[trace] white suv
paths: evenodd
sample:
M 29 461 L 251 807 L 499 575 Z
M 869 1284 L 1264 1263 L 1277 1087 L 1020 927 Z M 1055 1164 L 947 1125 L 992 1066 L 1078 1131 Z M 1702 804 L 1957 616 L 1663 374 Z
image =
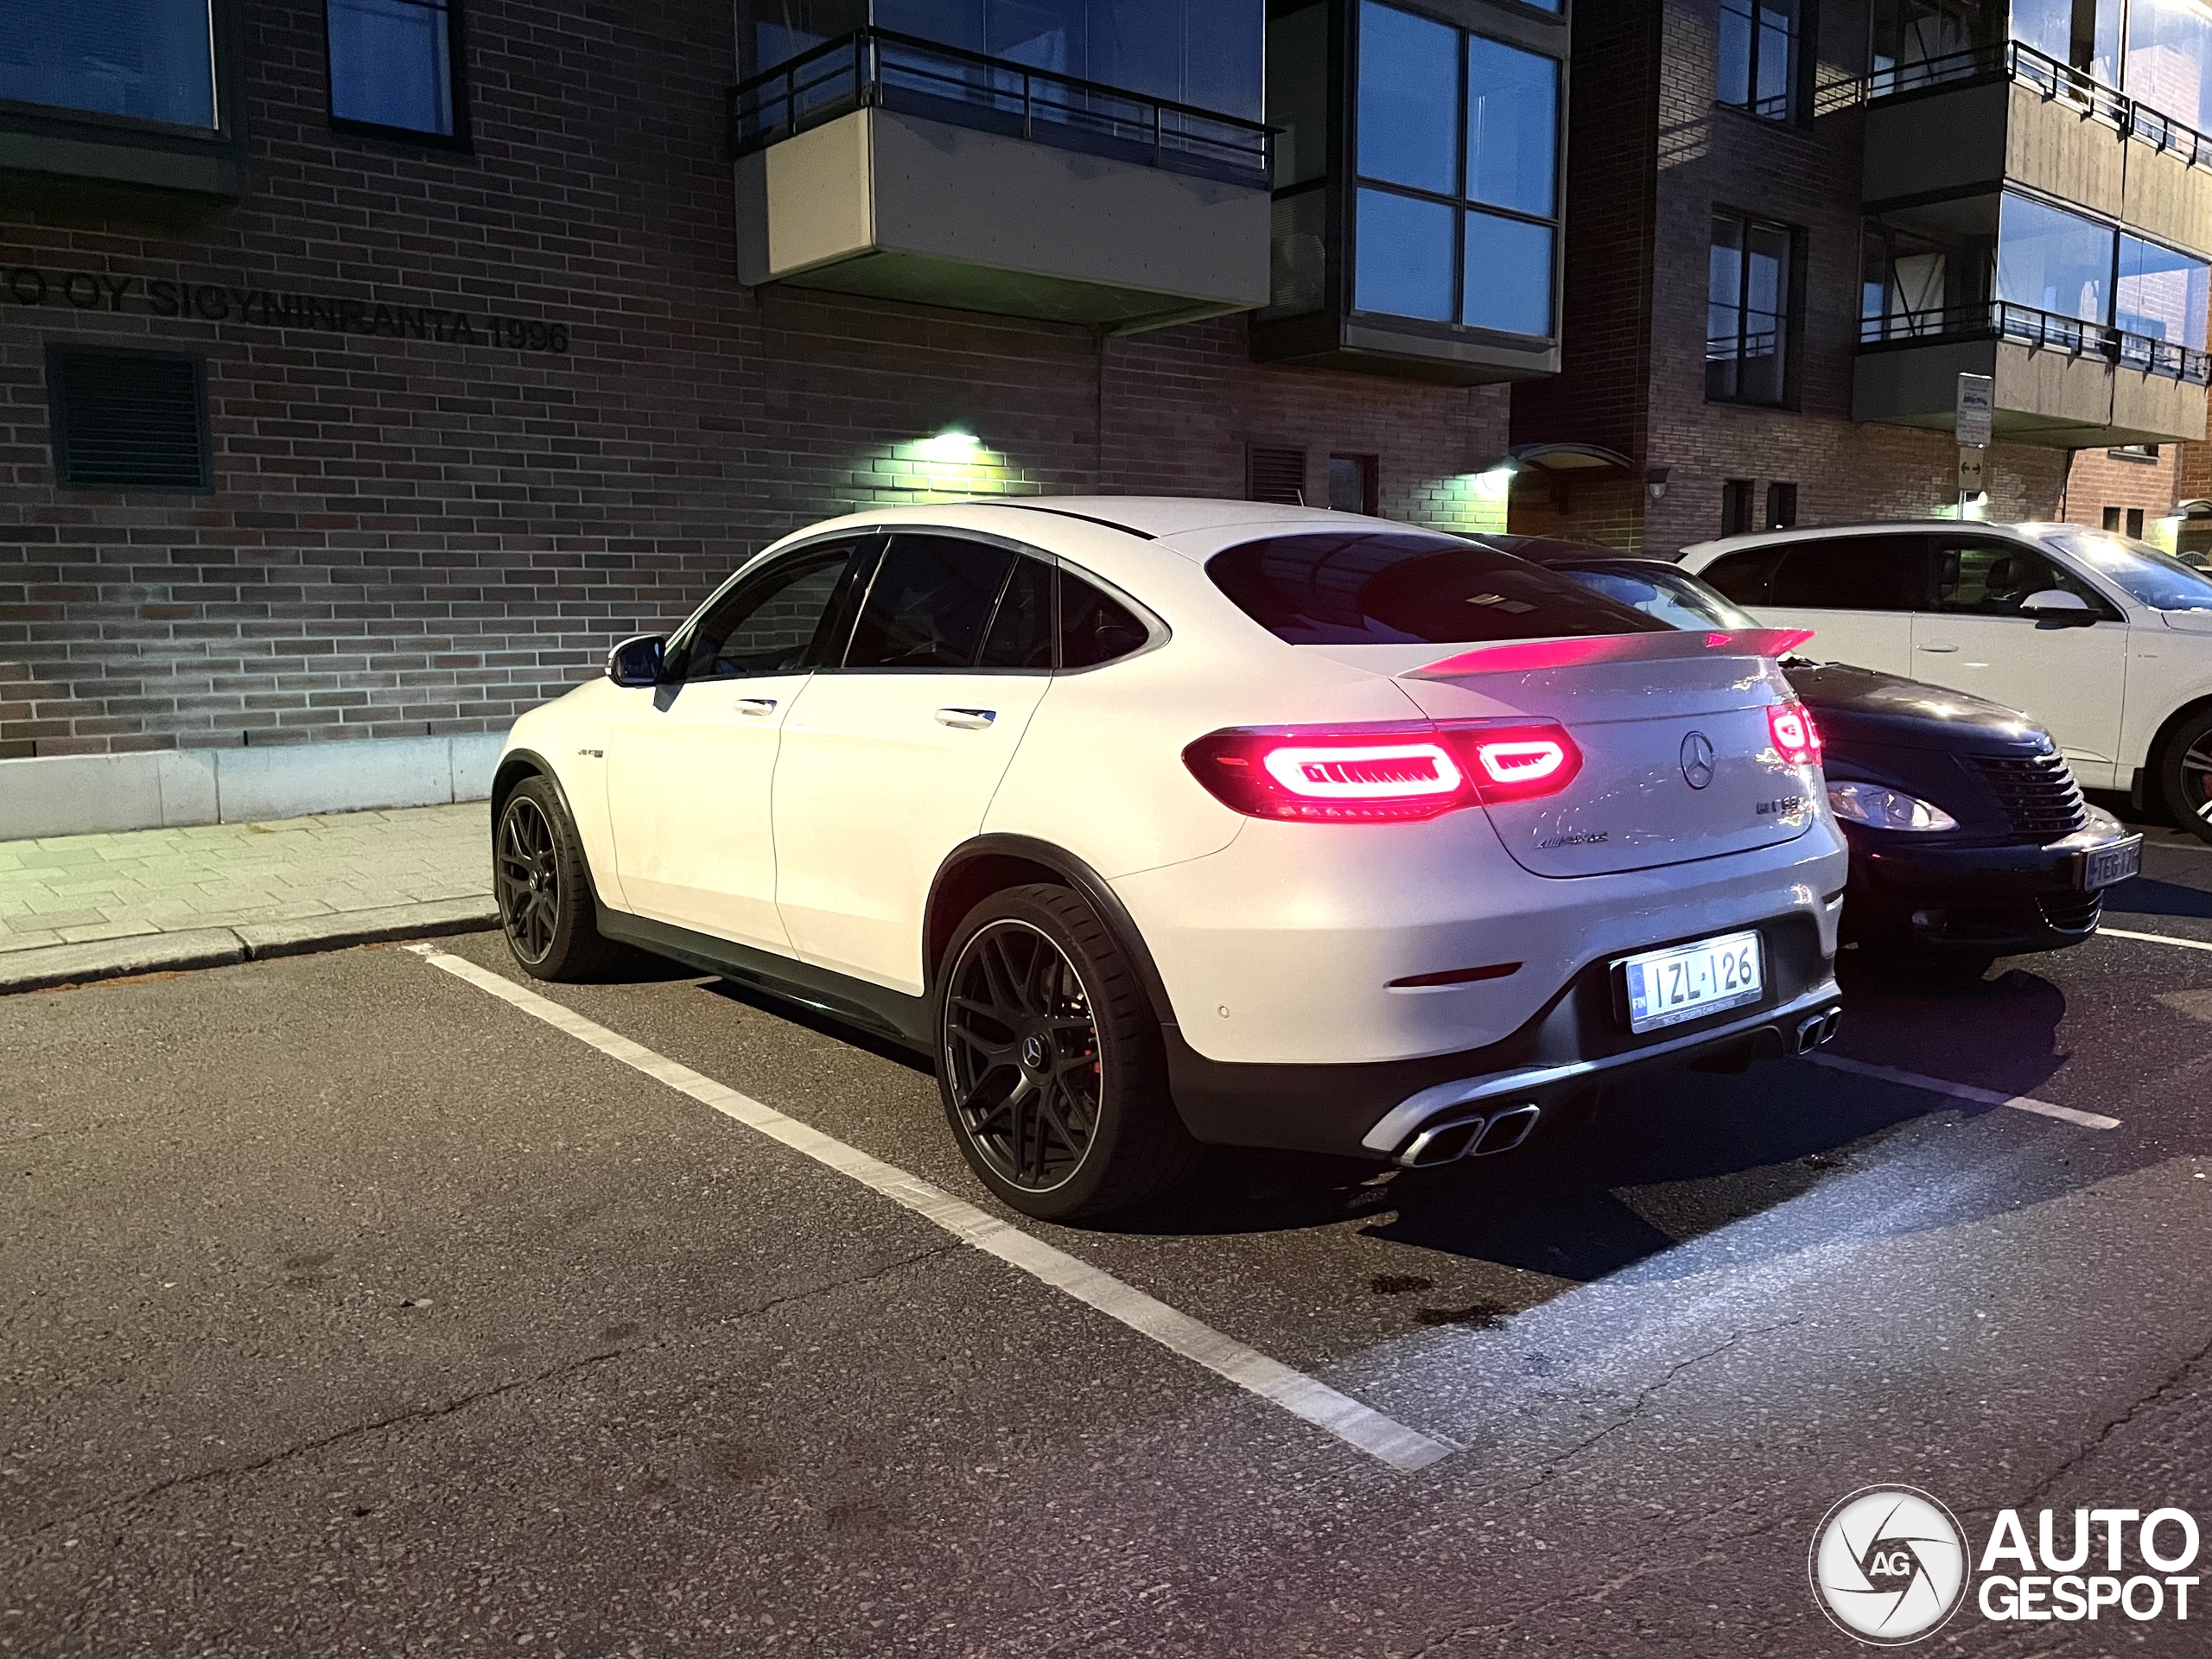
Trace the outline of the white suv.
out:
M 2082 785 L 2158 798 L 2179 822 L 2212 841 L 2212 577 L 2144 543 L 2073 524 L 1930 522 L 1832 527 L 1735 537 L 1686 549 L 1681 563 L 1770 625 L 1814 629 L 1816 656 L 1963 690 L 2031 714 L 2052 734 Z
M 1294 1147 L 1423 1164 L 1516 1146 L 1542 1116 L 1627 1065 L 1755 1046 L 1802 1052 L 1833 1035 L 1839 1001 L 1832 969 L 1847 855 L 1825 803 L 1815 734 L 1772 659 L 1788 635 L 1680 632 L 1508 554 L 1364 518 L 1239 502 L 1107 498 L 884 510 L 807 529 L 753 559 L 672 636 L 625 641 L 602 677 L 520 719 L 498 769 L 492 806 L 498 892 L 515 957 L 543 978 L 595 974 L 626 944 L 760 986 L 895 1038 L 934 1060 L 950 1122 L 977 1175 L 1016 1208 L 1057 1218 L 1103 1211 L 1179 1178 L 1204 1141 Z

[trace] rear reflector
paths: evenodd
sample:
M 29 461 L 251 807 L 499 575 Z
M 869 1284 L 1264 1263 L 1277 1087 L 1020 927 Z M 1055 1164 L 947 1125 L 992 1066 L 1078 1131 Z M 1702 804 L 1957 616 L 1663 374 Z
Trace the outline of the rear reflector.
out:
M 1786 764 L 1796 766 L 1813 764 L 1821 759 L 1821 743 L 1813 718 L 1800 702 L 1794 701 L 1768 705 L 1767 718 L 1774 746 Z
M 1581 754 L 1564 728 L 1549 721 L 1488 721 L 1437 724 L 1226 729 L 1198 739 L 1183 752 L 1187 768 L 1211 793 L 1237 811 L 1258 817 L 1313 822 L 1419 821 L 1470 806 L 1548 795 L 1565 788 L 1580 769 Z

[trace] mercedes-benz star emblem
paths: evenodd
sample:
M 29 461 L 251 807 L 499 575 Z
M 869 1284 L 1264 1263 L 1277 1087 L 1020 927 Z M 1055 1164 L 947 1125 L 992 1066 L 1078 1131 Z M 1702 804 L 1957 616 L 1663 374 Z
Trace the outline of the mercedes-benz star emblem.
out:
M 1032 1035 L 1025 1040 L 1022 1052 L 1022 1062 L 1031 1071 L 1043 1069 L 1046 1057 L 1044 1042 L 1039 1036 Z
M 1693 790 L 1702 790 L 1710 785 L 1714 776 L 1714 748 L 1710 740 L 1701 732 L 1693 731 L 1683 738 L 1680 751 L 1681 769 L 1687 783 Z

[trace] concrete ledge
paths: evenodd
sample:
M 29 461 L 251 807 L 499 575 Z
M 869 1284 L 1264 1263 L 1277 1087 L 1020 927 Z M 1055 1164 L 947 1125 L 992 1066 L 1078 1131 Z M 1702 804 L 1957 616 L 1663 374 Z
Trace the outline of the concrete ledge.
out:
M 152 973 L 190 969 L 347 948 L 364 944 L 487 931 L 499 925 L 496 902 L 485 896 L 343 912 L 304 920 L 147 934 L 77 944 L 49 946 L 0 954 L 0 995 Z
M 503 733 L 217 749 L 156 751 L 122 754 L 0 760 L 0 841 L 294 817 L 327 812 L 431 805 L 486 798 Z

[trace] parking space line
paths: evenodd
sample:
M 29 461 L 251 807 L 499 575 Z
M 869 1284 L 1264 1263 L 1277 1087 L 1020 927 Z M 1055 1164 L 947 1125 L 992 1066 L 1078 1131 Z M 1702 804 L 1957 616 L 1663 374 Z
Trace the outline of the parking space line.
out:
M 429 943 L 407 945 L 405 950 L 615 1059 L 893 1200 L 967 1243 L 1093 1308 L 1395 1469 L 1415 1471 L 1464 1448 L 1414 1430 L 1169 1306 L 1122 1281 L 920 1179 L 636 1043 L 535 992 Z
M 2212 951 L 2212 942 L 2188 939 L 2177 937 L 2117 929 L 2101 925 L 2097 936 L 2161 944 L 2184 948 Z
M 1817 1065 L 1844 1072 L 1904 1085 L 1977 1103 L 2007 1108 L 2063 1121 L 2085 1128 L 2109 1130 L 2121 1127 L 2120 1120 L 2030 1097 L 2014 1096 L 1826 1053 L 1817 1053 L 1806 1057 Z

